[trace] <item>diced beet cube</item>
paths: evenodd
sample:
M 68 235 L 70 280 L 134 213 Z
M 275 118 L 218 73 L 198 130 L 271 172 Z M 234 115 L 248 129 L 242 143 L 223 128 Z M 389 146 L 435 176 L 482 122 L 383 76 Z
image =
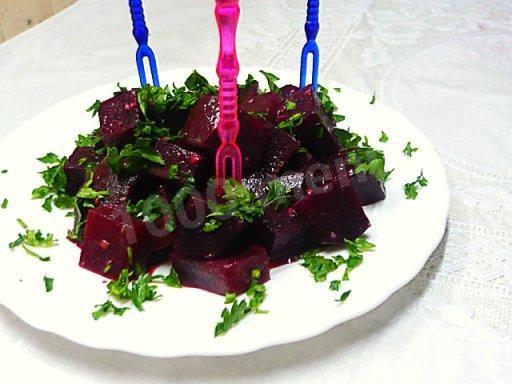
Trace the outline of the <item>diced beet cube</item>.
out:
M 300 88 L 294 85 L 289 84 L 284 86 L 280 89 L 280 93 L 283 99 L 285 100 L 290 99 L 291 95 L 300 89 Z
M 260 94 L 255 95 L 244 100 L 240 105 L 240 111 L 244 112 L 248 114 L 261 117 L 269 121 L 274 123 L 276 120 L 278 110 L 281 106 L 283 102 L 282 98 L 279 93 L 269 92 L 268 93 Z
M 246 99 L 256 95 L 259 93 L 259 83 L 255 80 L 249 87 L 243 88 L 239 86 L 238 93 L 238 99 L 239 105 L 243 103 Z
M 312 236 L 313 240 L 321 244 L 343 244 L 345 238 L 352 240 L 365 232 L 371 224 L 365 214 L 358 196 L 350 181 L 348 175 L 345 170 L 345 173 L 341 173 L 330 180 L 320 181 L 317 188 L 307 188 L 304 197 L 292 206 L 299 214 L 303 222 L 308 226 L 308 230 Z
M 308 168 L 316 162 L 312 155 L 308 152 L 299 151 L 294 153 L 286 165 L 285 170 L 297 171 L 300 172 L 305 173 Z
M 152 166 L 146 171 L 151 175 L 164 180 L 169 180 L 169 170 L 171 165 L 177 165 L 179 173 L 179 180 L 175 180 L 176 184 L 182 185 L 188 177 L 193 177 L 200 182 L 207 180 L 209 173 L 213 173 L 213 165 L 211 165 L 208 158 L 201 154 L 184 148 L 176 144 L 165 138 L 157 140 L 154 149 L 162 158 L 166 165 L 164 166 Z
M 101 103 L 99 110 L 100 132 L 104 143 L 109 146 L 115 145 L 129 141 L 132 137 L 136 126 L 139 122 L 141 117 L 141 112 L 137 97 L 135 90 L 116 93 L 114 97 Z
M 86 181 L 87 173 L 87 167 L 94 167 L 101 160 L 101 156 L 91 147 L 77 147 L 64 165 L 64 169 L 67 179 L 67 183 L 66 192 L 71 195 L 75 195 Z
M 186 124 L 183 129 L 183 137 L 180 142 L 183 146 L 206 152 L 214 156 L 220 144 L 220 139 L 217 132 L 217 126 L 219 118 L 218 97 L 209 95 L 203 95 L 191 112 Z M 261 163 L 267 143 L 269 130 L 271 125 L 263 119 L 248 115 L 248 114 L 241 112 L 239 118 L 240 124 L 240 128 L 237 142 L 242 153 L 245 171 L 249 172 L 259 167 Z
M 221 259 L 202 260 L 182 255 L 173 251 L 171 252 L 170 257 L 173 266 L 179 275 L 180 281 L 185 286 L 198 288 L 221 295 L 228 293 L 242 294 L 249 289 L 251 282 L 251 271 L 257 269 L 260 271 L 260 283 L 266 283 L 270 278 L 267 253 L 264 248 L 256 246 L 251 246 L 245 249 L 234 251 L 225 257 Z
M 180 143 L 189 148 L 211 152 L 218 147 L 220 140 L 216 130 L 219 119 L 218 97 L 211 95 L 202 95 L 196 104 L 192 109 L 182 131 L 183 136 Z
M 135 194 L 137 185 L 139 179 L 139 175 L 131 176 L 119 176 L 113 172 L 113 171 L 109 166 L 106 159 L 103 159 L 97 166 L 94 171 L 93 176 L 92 188 L 97 191 L 108 191 L 109 195 L 104 198 L 103 204 L 121 206 L 126 205 L 127 201 Z
M 152 250 L 151 239 L 144 223 L 134 219 L 121 208 L 117 207 L 104 205 L 90 210 L 87 217 L 79 266 L 83 268 L 112 279 L 117 278 L 120 272 L 126 268 L 133 270 L 137 264 L 142 268 L 146 269 L 147 259 Z
M 278 112 L 278 123 L 285 120 L 296 114 L 302 114 L 302 123 L 293 129 L 296 131 L 296 137 L 306 149 L 318 159 L 324 159 L 331 156 L 340 150 L 340 146 L 336 137 L 333 132 L 334 122 L 328 117 L 323 108 L 317 94 L 313 90 L 311 86 L 308 86 L 303 89 L 297 90 L 289 95 L 289 100 L 296 103 L 296 108 L 291 110 L 286 109 L 286 102 Z
M 210 232 L 203 231 L 205 217 L 208 212 L 208 207 L 206 198 L 198 194 L 193 194 L 189 199 L 184 210 L 178 210 L 177 215 L 179 226 L 177 233 L 175 248 L 177 252 L 181 254 L 206 258 L 216 257 L 222 254 L 229 248 L 241 240 L 241 236 L 246 227 L 246 223 L 237 219 L 232 218 L 224 221 L 222 225 L 214 231 Z
M 366 173 L 359 173 L 351 175 L 351 180 L 352 184 L 358 195 L 363 205 L 368 205 L 376 203 L 385 199 L 386 195 L 386 190 L 383 181 L 377 179 L 373 176 Z
M 243 171 L 245 175 L 255 170 L 260 168 L 266 150 L 269 132 L 272 128 L 272 125 L 264 119 L 248 115 L 242 111 L 239 115 L 240 129 L 239 134 L 237 139 L 237 143 L 241 150 L 243 162 Z
M 277 210 L 272 206 L 266 208 L 263 217 L 259 220 L 254 229 L 253 233 L 259 244 L 265 247 L 270 259 L 280 259 L 298 255 L 303 251 L 305 246 L 306 230 L 297 213 L 292 207 Z
M 271 130 L 270 136 L 262 167 L 262 172 L 266 174 L 278 174 L 283 168 L 300 146 L 300 142 L 295 139 L 284 130 L 275 128 Z

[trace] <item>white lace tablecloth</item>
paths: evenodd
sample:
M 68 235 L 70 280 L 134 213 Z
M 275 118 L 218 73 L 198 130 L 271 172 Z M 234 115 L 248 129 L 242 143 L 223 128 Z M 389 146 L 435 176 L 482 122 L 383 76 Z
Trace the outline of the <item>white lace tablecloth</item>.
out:
M 6 383 L 55 380 L 100 383 L 366 383 L 512 383 L 512 2 L 505 0 L 322 0 L 322 29 L 318 40 L 322 51 L 321 78 L 336 80 L 369 93 L 376 91 L 379 99 L 402 112 L 431 139 L 446 164 L 452 192 L 452 205 L 447 233 L 443 242 L 418 277 L 377 310 L 314 339 L 239 357 L 159 360 L 85 348 L 28 327 L 7 310 L 0 307 L 0 381 Z M 134 75 L 133 44 L 125 0 L 80 0 L 75 6 L 0 47 L 0 139 L 13 130 L 23 121 L 60 100 L 100 84 Z M 213 0 L 146 0 L 147 14 L 161 68 L 215 65 L 217 52 L 217 33 L 212 14 Z M 238 37 L 241 64 L 297 70 L 299 52 L 303 43 L 304 0 L 242 0 L 243 16 Z

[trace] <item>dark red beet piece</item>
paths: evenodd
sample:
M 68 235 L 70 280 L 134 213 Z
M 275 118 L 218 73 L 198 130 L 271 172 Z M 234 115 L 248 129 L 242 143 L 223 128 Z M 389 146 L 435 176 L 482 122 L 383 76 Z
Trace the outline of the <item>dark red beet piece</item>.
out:
M 218 102 L 218 96 L 204 95 L 199 100 L 195 107 L 192 110 L 186 124 L 183 129 L 183 137 L 179 143 L 188 148 L 191 148 L 208 153 L 213 157 L 220 143 L 220 140 L 216 129 L 219 117 Z M 263 119 L 248 115 L 248 114 L 241 112 L 239 117 L 240 123 L 240 129 L 237 141 L 243 155 L 244 167 L 244 171 L 249 172 L 259 167 L 263 157 L 268 137 L 268 132 L 271 125 Z
M 150 236 L 144 223 L 134 219 L 121 208 L 113 206 L 100 206 L 89 211 L 85 228 L 79 265 L 83 268 L 112 279 L 117 278 L 120 272 L 127 267 L 131 270 L 138 264 L 141 268 L 146 269 L 147 259 L 152 250 Z
M 257 223 L 252 232 L 254 237 L 260 245 L 264 246 L 271 260 L 277 259 L 281 259 L 300 254 L 304 250 L 306 234 L 306 230 L 297 213 L 293 208 L 285 208 L 277 210 L 272 206 L 265 209 L 264 215 Z
M 152 246 L 153 252 L 157 252 L 169 247 L 175 243 L 177 235 L 176 230 L 170 232 L 166 229 L 166 225 L 172 220 L 176 226 L 175 218 L 174 215 L 164 215 L 152 223 L 146 223 L 146 226 L 149 232 L 152 237 Z M 156 193 L 159 196 L 168 203 L 171 201 L 171 194 L 168 188 L 162 185 L 157 188 Z
M 67 179 L 67 183 L 66 192 L 71 195 L 75 195 L 86 181 L 87 173 L 86 171 L 87 167 L 94 167 L 101 160 L 101 156 L 92 148 L 88 147 L 77 147 L 64 165 L 64 169 Z
M 318 159 L 324 159 L 329 157 L 338 152 L 341 148 L 333 131 L 334 123 L 326 114 L 317 95 L 310 85 L 302 89 L 292 92 L 287 99 L 296 103 L 296 108 L 291 110 L 287 110 L 285 102 L 278 113 L 278 123 L 285 120 L 296 114 L 302 114 L 303 118 L 302 123 L 294 129 L 296 133 L 296 137 L 306 149 Z
M 249 87 L 243 88 L 242 89 L 239 85 L 238 94 L 238 99 L 239 105 L 243 103 L 246 99 L 256 95 L 259 93 L 259 83 L 255 80 Z
M 240 127 L 239 135 L 237 139 L 237 143 L 239 146 L 242 153 L 243 163 L 243 170 L 244 174 L 248 174 L 253 171 L 260 168 L 266 150 L 269 132 L 272 128 L 272 125 L 264 119 L 248 115 L 242 111 L 239 115 Z
M 118 92 L 114 97 L 101 103 L 99 110 L 100 131 L 103 141 L 106 145 L 111 146 L 126 142 L 132 138 L 135 128 L 140 120 L 141 112 L 136 93 L 133 89 L 132 91 Z
M 166 166 L 152 166 L 146 171 L 151 175 L 164 180 L 169 180 L 169 167 L 174 164 L 178 165 L 179 175 L 179 180 L 172 181 L 182 185 L 188 177 L 193 177 L 200 182 L 206 181 L 208 177 L 209 172 L 213 169 L 207 157 L 197 152 L 186 149 L 176 144 L 165 138 L 158 140 L 154 147 L 155 151 L 160 155 L 165 162 Z
M 138 175 L 128 177 L 115 174 L 108 164 L 105 158 L 97 166 L 94 171 L 93 176 L 92 188 L 97 191 L 108 191 L 109 195 L 104 198 L 103 204 L 121 206 L 126 205 L 127 201 L 135 194 L 137 185 L 139 179 Z
M 300 88 L 294 85 L 290 84 L 284 86 L 280 89 L 280 93 L 283 99 L 286 100 L 290 99 L 291 95 L 300 89 Z
M 351 176 L 351 180 L 352 184 L 358 195 L 361 201 L 364 206 L 376 203 L 385 199 L 386 195 L 386 190 L 383 182 L 377 179 L 373 176 L 365 173 L 358 173 Z
M 299 201 L 292 206 L 299 214 L 303 222 L 308 226 L 308 230 L 312 236 L 313 240 L 321 244 L 343 244 L 345 238 L 351 240 L 363 234 L 369 227 L 370 223 L 365 214 L 358 196 L 350 181 L 346 172 L 340 173 L 329 180 L 320 181 L 317 188 L 309 188 L 305 189 L 305 196 Z M 306 176 L 305 184 L 309 183 Z
M 177 252 L 181 254 L 206 258 L 216 257 L 222 254 L 230 247 L 234 245 L 235 241 L 239 241 L 242 233 L 245 229 L 247 224 L 237 219 L 230 219 L 226 221 L 217 229 L 211 232 L 207 232 L 203 231 L 204 219 L 206 214 L 208 213 L 207 200 L 198 194 L 194 194 L 189 199 L 184 210 L 177 212 L 179 227 L 177 233 L 175 248 Z
M 251 246 L 245 249 L 234 251 L 222 259 L 202 260 L 185 256 L 171 250 L 170 259 L 180 278 L 181 283 L 186 286 L 198 288 L 221 295 L 228 293 L 232 293 L 241 294 L 247 291 L 251 283 L 251 271 L 257 268 L 261 272 L 260 283 L 266 283 L 270 278 L 267 253 L 264 248 L 256 246 Z
M 270 135 L 262 167 L 262 172 L 265 174 L 278 174 L 283 168 L 300 146 L 300 142 L 295 139 L 282 129 L 272 129 Z
M 269 92 L 262 94 L 257 94 L 251 97 L 245 99 L 240 105 L 240 111 L 244 112 L 251 115 L 259 116 L 270 122 L 275 123 L 277 115 L 278 109 L 282 106 L 283 102 L 282 98 L 279 93 Z
M 202 95 L 190 112 L 189 116 L 182 130 L 183 136 L 180 143 L 189 148 L 212 152 L 211 151 L 219 145 L 219 138 L 216 129 L 219 120 L 218 97 L 211 95 Z

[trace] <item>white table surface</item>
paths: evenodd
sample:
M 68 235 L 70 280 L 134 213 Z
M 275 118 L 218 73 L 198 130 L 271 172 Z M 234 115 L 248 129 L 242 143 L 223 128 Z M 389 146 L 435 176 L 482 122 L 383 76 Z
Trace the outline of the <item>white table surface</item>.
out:
M 443 158 L 451 184 L 452 206 L 446 238 L 417 278 L 374 312 L 348 323 L 314 339 L 238 357 L 210 358 L 150 359 L 116 352 L 96 351 L 35 330 L 24 324 L 5 308 L 0 308 L 0 383 L 24 382 L 111 383 L 418 383 L 510 383 L 512 375 L 512 51 L 512 2 L 501 0 L 322 0 L 322 29 L 318 40 L 322 51 L 321 78 L 336 80 L 369 93 L 376 91 L 378 99 L 399 110 L 428 135 Z M 77 4 L 41 25 L 0 46 L 0 140 L 24 121 L 60 100 L 100 84 L 134 75 L 134 49 L 126 0 L 79 0 Z M 212 14 L 213 0 L 145 0 L 147 16 L 161 69 L 215 65 L 217 50 L 217 33 Z M 303 42 L 304 0 L 242 0 L 243 14 L 239 29 L 239 52 L 242 65 L 254 65 L 266 68 L 297 69 L 299 52 Z

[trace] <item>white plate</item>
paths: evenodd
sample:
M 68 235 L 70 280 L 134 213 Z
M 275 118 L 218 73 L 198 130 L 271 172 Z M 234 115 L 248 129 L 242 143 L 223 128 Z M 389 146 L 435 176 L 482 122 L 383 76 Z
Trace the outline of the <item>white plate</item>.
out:
M 0 169 L 8 168 L 9 172 L 0 176 L 0 199 L 9 198 L 9 208 L 0 211 L 0 242 L 3 250 L 0 255 L 0 302 L 32 326 L 90 347 L 125 351 L 147 356 L 170 357 L 197 355 L 234 355 L 309 338 L 374 309 L 418 273 L 440 241 L 444 233 L 449 203 L 448 187 L 443 165 L 427 139 L 400 114 L 380 104 L 370 105 L 370 96 L 332 82 L 329 88 L 342 87 L 342 93 L 331 91 L 333 99 L 347 119 L 342 125 L 367 136 L 371 143 L 385 151 L 389 168 L 396 168 L 388 184 L 387 200 L 365 209 L 373 225 L 367 233 L 369 240 L 377 245 L 376 251 L 365 254 L 365 262 L 352 273 L 351 281 L 340 289 L 352 289 L 351 297 L 342 304 L 335 302 L 336 293 L 329 290 L 327 284 L 316 284 L 307 270 L 298 264 L 290 265 L 273 270 L 268 285 L 268 298 L 264 304 L 270 314 L 250 316 L 223 337 L 213 338 L 214 327 L 224 306 L 222 297 L 194 289 L 176 289 L 161 287 L 162 300 L 146 304 L 146 312 L 129 311 L 122 317 L 108 316 L 95 322 L 91 317 L 93 306 L 106 300 L 104 279 L 78 267 L 79 249 L 66 240 L 67 229 L 71 227 L 71 220 L 58 211 L 50 214 L 42 210 L 40 200 L 31 201 L 31 190 L 42 183 L 38 173 L 44 166 L 35 159 L 50 151 L 62 155 L 71 153 L 77 133 L 89 132 L 99 124 L 84 110 L 96 99 L 108 99 L 116 87 L 112 84 L 104 85 L 63 101 L 30 120 L 0 143 Z M 51 255 L 53 261 L 44 263 L 28 256 L 20 249 L 9 251 L 6 244 L 15 239 L 20 229 L 16 223 L 18 217 L 22 218 L 32 227 L 55 233 L 61 245 L 42 253 Z M 402 188 L 404 183 L 414 180 L 422 168 L 430 183 L 420 191 L 417 201 L 405 200 Z M 190 69 L 161 72 L 163 83 L 182 83 Z M 405 157 L 401 152 L 408 140 L 421 149 L 411 158 Z M 298 81 L 296 73 L 276 71 L 282 79 L 280 85 Z M 45 293 L 43 279 L 45 273 L 55 279 L 53 292 Z M 383 129 L 391 140 L 386 144 L 377 142 Z M 202 70 L 211 81 L 216 81 L 214 71 Z M 138 86 L 134 78 L 122 83 L 129 86 Z M 257 73 L 257 69 L 248 68 L 251 73 Z

